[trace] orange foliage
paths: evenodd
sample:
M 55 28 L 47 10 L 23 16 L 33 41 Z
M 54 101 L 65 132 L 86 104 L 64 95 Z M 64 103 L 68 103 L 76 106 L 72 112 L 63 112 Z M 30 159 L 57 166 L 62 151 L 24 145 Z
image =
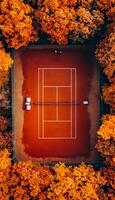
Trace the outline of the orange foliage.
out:
M 105 178 L 106 182 L 106 186 L 108 186 L 108 190 L 104 195 L 105 199 L 104 197 L 104 200 L 110 200 L 108 199 L 113 200 L 114 200 L 114 196 L 115 184 L 115 178 L 114 173 L 115 175 L 114 167 L 108 167 L 110 168 L 106 167 L 105 169 L 105 167 L 101 169 L 100 170 L 101 175 Z
M 102 139 L 104 138 L 99 138 L 96 145 L 97 150 L 103 155 L 101 156 L 107 157 L 107 163 L 111 163 L 110 162 L 109 156 L 110 157 L 112 162 L 115 164 L 114 157 L 115 159 L 115 145 L 113 141 Z
M 100 187 L 106 183 L 102 176 L 101 177 L 99 172 L 95 172 L 92 166 L 89 165 L 87 166 L 83 163 L 77 167 L 71 168 L 72 167 L 67 167 L 63 164 L 59 164 L 54 167 L 55 174 L 49 188 L 48 193 L 48 199 L 55 200 L 69 199 L 68 200 L 74 199 L 81 200 L 81 199 L 88 200 L 93 198 L 95 200 L 99 200 L 97 191 L 99 192 Z
M 88 9 L 81 6 L 76 9 L 75 5 L 74 7 L 73 5 L 79 2 L 71 1 L 64 0 L 66 1 L 56 0 L 39 0 L 38 2 L 40 6 L 39 7 L 38 11 L 36 11 L 36 17 L 38 20 L 41 26 L 41 30 L 49 35 L 52 42 L 56 42 L 60 44 L 67 44 L 69 38 L 72 39 L 76 41 L 81 41 L 82 39 L 86 39 L 94 35 L 94 34 L 100 27 L 104 22 L 104 19 L 102 14 L 101 14 L 99 10 L 92 9 L 91 13 Z M 82 4 L 84 5 L 85 4 L 86 6 L 86 1 Z
M 71 39 L 75 41 L 83 41 L 83 39 L 87 39 L 94 35 L 96 31 L 100 29 L 101 25 L 104 23 L 104 19 L 102 14 L 101 14 L 99 10 L 92 9 L 91 11 L 86 8 L 82 7 L 78 7 L 78 9 L 76 9 L 76 28 L 73 29 L 70 36 L 71 36 Z
M 5 170 L 9 167 L 10 167 L 11 163 L 11 159 L 9 157 L 9 153 L 7 149 L 6 149 L 2 151 L 0 151 L 0 171 L 4 171 Z
M 114 21 L 115 17 L 115 6 L 111 8 L 107 13 L 107 15 L 109 20 Z
M 113 115 L 107 114 L 109 115 L 104 115 L 102 119 L 102 124 L 99 129 L 97 133 L 98 133 L 98 135 L 102 137 L 102 138 L 106 140 L 113 139 L 115 142 L 115 115 Z
M 105 159 L 105 164 L 108 166 L 113 166 L 111 167 L 115 166 L 115 115 L 104 115 L 102 119 L 102 124 L 99 129 L 99 131 L 97 132 L 100 137 L 98 139 L 96 146 L 97 149 L 102 155 Z
M 42 191 L 42 187 L 46 188 L 49 186 L 51 179 L 52 176 L 48 170 L 39 166 L 32 164 L 31 160 L 26 162 L 22 162 L 16 163 L 12 166 L 12 173 L 10 179 L 9 186 L 11 189 L 11 196 L 13 196 L 15 200 L 16 199 L 30 199 L 38 196 L 38 194 Z M 43 178 L 44 175 L 44 180 Z
M 70 6 L 70 7 L 66 4 L 62 3 L 62 5 L 60 8 L 60 2 L 62 1 L 57 0 L 51 1 L 53 0 L 45 0 L 44 3 L 40 1 L 41 5 L 36 13 L 36 17 L 40 22 L 41 26 L 41 30 L 50 35 L 51 40 L 52 42 L 56 42 L 60 44 L 67 44 L 68 42 L 68 36 L 71 29 L 72 31 L 72 27 L 75 26 L 75 19 L 74 21 L 75 16 L 75 12 L 74 8 Z
M 78 4 L 79 5 L 85 8 L 91 9 L 94 3 L 94 0 L 77 0 Z
M 1 1 L 0 2 L 0 28 L 2 31 L 2 33 L 5 38 L 6 42 L 7 42 L 9 47 L 18 48 L 22 46 L 26 45 L 30 42 L 36 41 L 37 32 L 34 30 L 33 22 L 32 18 L 33 20 L 32 14 L 33 16 L 33 9 L 28 5 L 19 0 L 11 0 L 13 1 L 7 0 L 3 0 Z
M 53 6 L 57 9 L 59 7 L 70 5 L 71 6 L 75 6 L 78 2 L 78 0 L 38 0 L 38 5 L 41 6 L 45 5 L 47 8 L 47 6 L 50 7 L 48 6 L 53 7 Z
M 107 180 L 106 185 L 114 189 L 115 189 L 115 181 L 114 174 L 115 172 L 113 167 L 108 167 L 110 168 L 102 168 L 102 170 L 100 170 L 100 171 L 105 178 Z
M 1 71 L 0 69 L 0 88 L 6 83 L 8 83 L 9 79 L 9 72 L 7 71 Z
M 7 126 L 8 123 L 6 118 L 2 116 L 0 116 L 0 132 L 2 132 L 6 130 Z
M 1 87 L 4 83 L 5 83 L 9 81 L 9 69 L 13 63 L 13 61 L 9 53 L 6 52 L 2 44 L 2 42 L 0 42 L 0 89 Z
M 5 151 L 0 151 L 0 197 L 1 200 L 6 200 L 10 198 L 12 199 L 19 200 L 24 199 L 28 200 L 33 199 L 38 199 L 38 195 L 44 190 L 45 190 L 49 187 L 51 180 L 52 176 L 49 170 L 49 168 L 46 168 L 33 164 L 31 161 L 23 162 L 16 163 L 12 165 L 11 163 L 11 159 L 9 158 L 9 154 L 7 150 L 3 150 Z
M 112 6 L 115 6 L 115 0 L 96 0 L 96 3 L 99 8 L 103 11 L 106 11 L 112 8 Z
M 1 116 L 0 117 L 0 150 L 2 150 L 7 149 L 10 153 L 11 155 L 13 152 L 13 133 L 11 132 L 7 132 L 8 125 L 8 121 L 5 117 Z
M 2 86 L 0 89 L 0 107 L 7 109 L 9 109 L 11 106 L 11 92 L 9 84 L 11 83 L 7 82 L 8 81 L 10 80 L 5 80 L 4 82 L 6 83 L 3 85 Z M 1 72 L 0 77 L 2 76 L 3 78 L 3 72 L 2 74 Z M 2 83 L 3 83 L 2 79 L 1 82 Z
M 6 150 L 0 151 L 0 199 L 3 200 L 9 200 L 10 193 L 9 192 L 8 183 L 9 179 L 9 175 L 11 163 L 11 159 L 9 158 L 9 154 L 8 150 L 4 149 Z
M 105 157 L 105 162 L 106 166 L 110 167 L 108 166 L 113 167 L 115 167 L 115 149 L 112 150 L 114 150 L 114 156 L 112 155 L 113 156 L 110 155 Z M 115 148 L 115 144 L 114 147 Z
M 5 133 L 0 133 L 0 150 L 2 150 L 6 148 L 7 148 L 11 155 L 13 152 L 13 148 L 14 150 L 13 143 L 13 133 L 11 132 L 3 132 Z
M 114 82 L 115 80 L 115 61 L 114 63 L 115 59 L 115 33 L 113 32 L 111 32 L 105 39 L 101 41 L 96 50 L 96 57 L 97 59 L 100 63 L 104 69 L 104 72 L 107 76 L 110 82 Z
M 92 198 L 92 195 L 94 200 L 99 200 L 98 193 L 101 192 L 101 187 L 106 184 L 105 178 L 102 177 L 100 172 L 96 172 L 91 165 L 86 165 L 83 163 L 77 167 L 71 168 L 73 167 L 67 167 L 62 163 L 58 164 L 51 168 L 47 167 L 43 167 L 39 165 L 34 164 L 30 161 L 26 161 L 20 162 L 13 164 L 11 164 L 11 159 L 9 158 L 9 154 L 7 150 L 3 150 L 5 151 L 0 151 L 0 161 L 1 159 L 0 166 L 0 196 L 1 200 L 5 200 L 12 199 L 19 200 L 23 199 L 28 200 L 33 199 L 37 200 L 38 199 L 42 200 L 51 199 L 51 200 L 74 199 L 80 200 L 83 199 L 88 200 Z
M 5 49 L 4 49 L 2 44 L 0 41 L 0 71 L 8 71 L 13 62 L 13 61 L 9 53 L 6 53 Z
M 115 110 L 115 84 L 114 83 L 109 86 L 104 86 L 102 90 L 103 96 L 103 98 L 104 102 L 110 105 L 112 111 L 114 112 Z

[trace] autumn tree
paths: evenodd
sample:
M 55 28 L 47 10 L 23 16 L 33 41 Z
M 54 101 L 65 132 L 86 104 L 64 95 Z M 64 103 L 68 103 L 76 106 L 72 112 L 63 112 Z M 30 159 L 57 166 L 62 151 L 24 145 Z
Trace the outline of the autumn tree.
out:
M 88 9 L 92 9 L 93 6 L 95 2 L 94 0 L 78 0 L 76 1 L 78 5 Z
M 108 115 L 104 115 L 102 119 L 102 124 L 99 129 L 97 133 L 98 133 L 98 140 L 96 146 L 97 149 L 105 159 L 105 163 L 108 165 L 113 166 L 115 165 L 115 115 L 107 114 Z
M 114 112 L 115 110 L 115 84 L 114 83 L 109 86 L 104 86 L 102 90 L 103 99 L 105 103 L 110 105 L 111 111 Z
M 4 131 L 6 132 L 0 132 L 0 150 L 2 150 L 7 149 L 12 156 L 14 150 L 13 141 L 14 137 L 12 136 L 14 136 L 12 132 L 10 132 L 12 131 L 8 132 Z
M 93 198 L 94 200 L 98 200 L 98 193 L 102 185 L 103 185 L 106 183 L 105 179 L 101 176 L 99 172 L 95 172 L 92 166 L 90 165 L 88 165 L 88 166 L 83 163 L 77 167 L 71 168 L 73 167 L 66 167 L 65 164 L 61 163 L 62 164 L 57 164 L 54 168 L 55 174 L 49 188 L 48 193 L 48 199 L 55 200 L 69 199 L 67 200 L 75 199 L 79 200 L 83 199 L 88 200 Z
M 110 82 L 115 82 L 115 33 L 113 32 L 111 32 L 107 37 L 102 40 L 97 47 L 96 52 L 96 57 L 99 62 L 103 68 L 104 73 L 105 73 L 108 78 Z
M 2 34 L 6 41 L 9 47 L 16 48 L 16 49 L 22 46 L 24 46 L 28 44 L 29 42 L 33 42 L 36 41 L 37 37 L 37 33 L 34 28 L 33 23 L 33 9 L 28 5 L 23 3 L 23 1 L 17 0 L 11 0 L 13 1 L 7 0 L 3 0 L 1 1 L 0 2 L 0 28 L 2 32 Z
M 106 188 L 105 192 L 99 194 L 101 194 L 100 197 L 99 195 L 100 199 L 107 200 L 114 200 L 114 190 L 115 186 L 114 171 L 114 167 L 106 167 L 108 166 L 101 168 L 100 171 L 101 175 L 105 178 L 106 182 Z
M 4 83 L 5 83 L 9 81 L 9 69 L 13 63 L 13 61 L 10 55 L 10 53 L 6 52 L 4 47 L 3 46 L 2 42 L 0 42 L 0 89 L 1 87 Z
M 98 135 L 102 137 L 102 138 L 106 140 L 113 139 L 115 140 L 115 116 L 110 114 L 106 115 L 104 115 L 102 119 L 102 124 L 99 129 L 97 133 Z
M 36 17 L 40 23 L 41 27 L 41 30 L 46 33 L 50 36 L 51 42 L 56 42 L 60 44 L 67 44 L 68 42 L 68 36 L 71 29 L 72 31 L 72 27 L 75 26 L 75 19 L 74 21 L 75 16 L 75 12 L 74 7 L 68 5 L 67 1 L 55 0 L 42 0 L 38 1 L 39 4 L 39 8 L 37 12 L 36 13 Z
M 36 17 L 41 26 L 41 30 L 49 35 L 52 42 L 56 42 L 59 44 L 66 44 L 68 43 L 68 39 L 71 39 L 75 41 L 81 41 L 90 37 L 94 35 L 94 34 L 101 26 L 104 22 L 104 19 L 103 14 L 100 13 L 100 11 L 95 9 L 91 7 L 92 9 L 90 12 L 89 5 L 92 6 L 92 3 L 88 1 L 88 6 L 86 2 L 84 3 L 81 2 L 81 6 L 78 5 L 80 5 L 79 1 L 70 0 L 72 1 L 64 0 L 66 1 L 58 0 L 38 0 L 38 6 L 39 4 L 38 10 L 36 13 Z M 82 5 L 86 5 L 86 7 L 84 6 Z
M 0 151 L 0 199 L 3 200 L 9 200 L 10 195 L 9 190 L 8 183 L 10 176 L 11 158 L 10 160 L 9 155 L 9 154 L 8 150 L 4 149 L 6 150 Z
M 106 12 L 110 10 L 111 8 L 115 7 L 115 0 L 96 0 L 96 3 L 99 8 L 103 11 L 107 11 Z
M 73 29 L 70 34 L 70 38 L 74 41 L 78 41 L 82 42 L 87 39 L 93 36 L 94 36 L 95 33 L 99 30 L 100 30 L 102 24 L 104 24 L 104 18 L 102 14 L 99 10 L 93 9 L 90 10 L 90 9 L 85 8 L 81 6 L 76 9 L 76 27 L 74 28 Z

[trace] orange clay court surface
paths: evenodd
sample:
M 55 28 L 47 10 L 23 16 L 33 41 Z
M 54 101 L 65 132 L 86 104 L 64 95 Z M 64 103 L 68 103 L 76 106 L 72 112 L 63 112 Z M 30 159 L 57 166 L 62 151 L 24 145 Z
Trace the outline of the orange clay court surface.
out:
M 21 59 L 23 67 L 24 82 L 23 87 L 23 95 L 24 99 L 27 97 L 31 97 L 31 111 L 24 111 L 24 117 L 23 136 L 22 141 L 25 147 L 25 151 L 29 156 L 36 157 L 65 157 L 88 156 L 90 149 L 90 137 L 89 133 L 90 123 L 87 107 L 89 105 L 84 105 L 83 101 L 88 99 L 89 88 L 90 88 L 93 70 L 93 65 L 92 56 L 88 51 L 84 50 L 70 49 L 58 49 L 58 53 L 53 49 L 26 49 L 21 55 Z

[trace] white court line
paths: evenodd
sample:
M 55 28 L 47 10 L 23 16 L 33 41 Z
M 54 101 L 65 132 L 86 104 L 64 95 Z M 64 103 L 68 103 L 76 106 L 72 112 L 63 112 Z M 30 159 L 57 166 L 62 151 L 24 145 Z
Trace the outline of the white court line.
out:
M 75 72 L 75 101 L 76 103 L 76 68 L 41 68 L 37 69 L 42 71 L 42 94 L 43 92 L 42 99 L 42 103 L 44 100 L 44 87 L 55 87 L 57 91 L 58 89 L 58 87 L 71 87 L 71 101 L 72 99 L 72 94 L 73 96 L 72 90 L 73 92 L 72 87 L 72 70 L 74 70 Z M 76 137 L 76 105 L 75 108 L 75 135 L 73 138 L 72 135 L 72 120 L 57 120 L 59 121 L 54 120 L 50 121 L 52 120 L 44 120 L 44 105 L 42 108 L 42 137 L 39 136 L 39 134 L 38 134 L 38 138 L 41 139 L 74 139 L 78 138 Z M 44 69 L 51 70 L 53 69 L 60 70 L 62 69 L 71 71 L 70 76 L 71 74 L 71 85 L 69 86 L 45 86 L 44 83 L 45 83 L 44 78 Z M 71 137 L 44 137 L 44 122 L 71 122 Z M 40 72 L 39 74 L 39 78 L 38 78 L 39 85 L 40 87 Z M 58 94 L 57 92 L 57 96 L 58 98 Z M 71 104 L 71 108 L 72 110 L 72 106 Z M 39 119 L 40 121 L 40 117 L 39 115 Z M 72 118 L 72 113 L 71 116 Z M 39 87 L 37 88 L 39 89 Z
M 44 102 L 44 87 L 43 89 L 44 81 L 44 69 L 42 69 L 42 93 L 43 91 L 42 96 L 42 102 Z M 42 134 L 43 139 L 44 137 L 44 106 L 42 106 L 42 132 L 43 130 Z
M 75 103 L 77 100 L 77 94 L 76 96 L 77 88 L 77 69 L 75 67 L 74 71 L 75 69 Z M 75 138 L 77 138 L 77 131 L 76 126 L 77 120 L 77 116 L 76 105 L 75 107 Z
M 58 104 L 58 87 L 56 87 L 56 103 Z M 58 121 L 58 106 L 57 104 L 56 107 L 56 121 Z
M 70 75 L 70 83 L 71 87 L 70 91 L 71 95 L 71 99 L 70 103 L 71 101 L 71 106 L 70 111 L 71 109 L 70 113 L 71 111 L 70 116 L 70 120 L 72 121 L 72 111 L 73 111 L 72 108 L 72 70 L 71 68 Z M 72 128 L 73 122 L 72 122 L 71 123 L 71 138 L 72 136 Z

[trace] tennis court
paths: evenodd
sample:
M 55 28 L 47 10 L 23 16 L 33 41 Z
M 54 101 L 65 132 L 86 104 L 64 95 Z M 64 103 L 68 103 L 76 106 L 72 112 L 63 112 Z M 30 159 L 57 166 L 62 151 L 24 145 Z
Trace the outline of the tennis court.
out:
M 17 149 L 19 149 L 19 144 L 23 146 L 21 153 L 32 158 L 60 158 L 73 159 L 82 156 L 88 157 L 90 154 L 90 150 L 95 142 L 92 138 L 96 138 L 96 126 L 98 118 L 98 108 L 94 111 L 94 101 L 92 104 L 92 98 L 96 100 L 98 107 L 97 93 L 98 95 L 98 88 L 95 83 L 94 70 L 95 67 L 93 57 L 87 49 L 57 47 L 57 48 L 45 48 L 25 48 L 20 51 L 15 52 L 15 78 L 19 80 L 15 85 L 15 111 L 18 119 L 18 112 L 23 117 L 16 121 L 15 122 Z M 25 106 L 27 97 L 31 99 L 30 104 L 29 102 L 30 108 L 28 111 Z M 90 135 L 93 129 L 94 136 Z M 21 97 L 16 91 L 20 91 Z M 20 154 L 18 150 L 18 154 Z

